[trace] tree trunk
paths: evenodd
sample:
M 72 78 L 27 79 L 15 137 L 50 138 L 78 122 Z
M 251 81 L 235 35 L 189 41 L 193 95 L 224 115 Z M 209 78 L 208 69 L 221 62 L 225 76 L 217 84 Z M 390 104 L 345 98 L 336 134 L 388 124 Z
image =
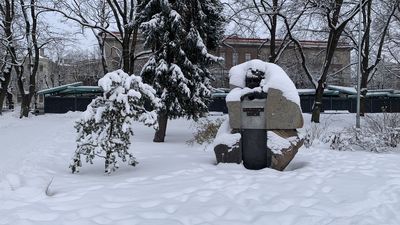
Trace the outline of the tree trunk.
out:
M 158 115 L 158 126 L 159 126 L 155 133 L 154 137 L 153 142 L 164 142 L 164 141 L 166 134 L 167 124 L 168 120 L 168 116 L 166 112 L 160 112 Z
M 122 42 L 122 61 L 123 65 L 122 66 L 123 70 L 125 73 L 129 73 L 131 71 L 130 52 L 130 46 L 131 36 L 132 30 L 128 29 L 125 29 L 124 32 L 124 36 Z
M 375 62 L 370 65 L 371 55 L 371 41 L 370 37 L 372 21 L 372 9 L 373 1 L 369 0 L 367 3 L 366 8 L 363 9 L 363 21 L 365 29 L 363 39 L 362 58 L 361 84 L 360 88 L 361 88 L 360 116 L 364 116 L 366 108 L 366 98 L 368 83 L 375 73 L 375 69 L 378 65 L 382 59 L 382 52 L 386 37 L 388 32 L 392 17 L 394 16 L 398 7 L 399 9 L 398 1 L 393 3 L 391 11 L 387 18 L 383 29 L 380 35 L 380 39 L 377 52 L 375 57 Z
M 29 116 L 30 106 L 31 99 L 31 95 L 30 94 L 26 94 L 22 96 L 21 109 L 20 114 L 20 118 L 27 117 Z
M 108 73 L 108 66 L 105 54 L 105 45 L 104 41 L 105 37 L 104 33 L 102 34 L 96 34 L 96 36 L 99 46 L 101 57 L 102 67 L 104 75 Z
M 135 28 L 133 32 L 131 40 L 130 53 L 130 66 L 129 75 L 134 74 L 135 66 L 135 52 L 137 41 L 138 32 L 138 28 Z
M 1 19 L 2 25 L 3 31 L 4 29 L 4 34 L 6 38 L 6 42 L 9 43 L 7 46 L 5 46 L 7 50 L 6 55 L 10 54 L 11 52 L 11 60 L 14 64 L 15 61 L 13 57 L 14 56 L 16 55 L 15 47 L 13 43 L 14 43 L 13 34 L 13 29 L 12 24 L 14 19 L 15 3 L 14 1 L 2 1 L 3 18 Z M 2 90 L 0 94 L 0 115 L 2 112 L 5 97 L 7 93 L 8 89 L 8 87 L 11 77 L 11 69 L 10 67 L 8 73 L 4 73 L 4 78 L 5 78 L 4 82 L 1 82 Z
M 130 61 L 129 58 L 129 45 L 123 43 L 122 48 L 122 70 L 127 73 L 129 73 L 130 68 L 129 61 Z
M 360 102 L 360 116 L 364 116 L 365 112 L 365 108 L 367 89 L 368 79 L 369 75 L 369 71 L 368 66 L 369 68 L 370 52 L 370 38 L 371 18 L 372 0 L 370 0 L 365 7 L 362 8 L 364 31 L 363 39 L 361 44 L 362 52 L 358 54 L 362 54 L 361 71 L 361 83 L 360 87 L 361 91 Z
M 322 101 L 324 89 L 323 82 L 322 84 L 321 79 L 318 84 L 318 85 L 315 96 L 314 104 L 313 108 L 311 121 L 315 123 L 319 123 L 320 121 L 320 113 L 322 109 Z
M 323 92 L 326 86 L 326 82 L 330 66 L 341 35 L 345 28 L 347 24 L 356 14 L 352 14 L 352 16 L 348 18 L 339 25 L 338 24 L 339 20 L 339 16 L 341 11 L 343 0 L 336 0 L 335 7 L 334 6 L 332 17 L 329 15 L 327 15 L 330 23 L 330 28 L 326 51 L 324 65 L 323 63 L 322 73 L 320 77 L 318 82 L 318 86 L 316 91 L 311 121 L 316 123 L 320 123 L 320 114 L 322 107 Z
M 277 54 L 276 53 L 276 32 L 278 24 L 277 23 L 277 16 L 278 16 L 276 11 L 278 10 L 278 2 L 277 0 L 273 0 L 273 8 L 274 12 L 272 16 L 271 26 L 270 35 L 271 35 L 270 50 L 269 62 L 274 63 L 276 63 Z
M 360 89 L 361 87 L 360 100 L 360 116 L 364 116 L 365 115 L 366 107 L 366 100 L 367 94 L 368 76 L 362 76 L 361 84 Z
M 11 74 L 11 69 L 9 73 L 3 73 L 4 75 L 5 80 L 2 83 L 1 81 L 0 102 L 0 115 L 2 114 L 2 110 L 4 105 L 4 101 L 7 94 L 9 82 L 10 82 Z
M 6 93 L 3 88 L 2 91 L 0 93 L 0 115 L 2 115 L 2 112 L 5 98 L 6 94 Z

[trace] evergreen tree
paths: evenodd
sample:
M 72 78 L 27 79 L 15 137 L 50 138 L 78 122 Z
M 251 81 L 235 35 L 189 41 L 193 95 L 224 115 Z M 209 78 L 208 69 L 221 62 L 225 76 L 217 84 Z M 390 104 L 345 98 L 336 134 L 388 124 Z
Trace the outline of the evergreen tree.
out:
M 141 75 L 146 83 L 153 85 L 157 92 L 158 96 L 161 100 L 162 106 L 158 114 L 159 128 L 156 132 L 154 142 L 164 142 L 167 120 L 185 116 L 189 118 L 197 119 L 202 113 L 207 112 L 210 94 L 210 83 L 211 75 L 207 67 L 212 63 L 217 62 L 219 58 L 209 54 L 207 50 L 216 48 L 223 35 L 223 26 L 224 20 L 221 15 L 222 5 L 219 0 L 142 0 L 138 6 L 138 23 L 146 39 L 145 43 L 147 47 L 151 48 L 154 54 L 150 58 L 142 70 Z
M 149 111 L 146 108 L 151 108 L 156 109 L 159 107 L 159 100 L 155 95 L 155 90 L 150 86 L 143 83 L 141 77 L 133 75 L 130 76 L 121 70 L 106 74 L 103 78 L 99 80 L 99 85 L 104 91 L 103 96 L 94 99 L 83 114 L 82 118 L 76 122 L 75 127 L 78 133 L 77 144 L 77 148 L 70 166 L 73 173 L 78 172 L 80 167 L 82 166 L 81 155 L 86 156 L 86 162 L 94 163 L 91 161 L 97 156 L 105 159 L 105 173 L 109 174 L 119 168 L 117 158 L 121 158 L 123 162 L 127 161 L 129 165 L 135 166 L 137 162 L 131 153 L 129 153 L 130 139 L 133 134 L 132 125 L 135 120 L 140 121 L 149 126 L 156 126 L 157 110 Z

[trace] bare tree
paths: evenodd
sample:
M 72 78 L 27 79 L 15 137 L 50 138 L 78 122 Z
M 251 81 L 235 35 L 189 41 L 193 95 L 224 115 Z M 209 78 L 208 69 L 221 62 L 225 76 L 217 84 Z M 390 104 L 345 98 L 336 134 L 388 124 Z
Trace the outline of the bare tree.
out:
M 388 0 L 380 1 L 368 0 L 362 10 L 362 26 L 361 28 L 363 33 L 362 37 L 361 68 L 361 94 L 360 111 L 362 116 L 365 114 L 366 98 L 369 83 L 373 78 L 377 71 L 379 65 L 382 61 L 383 58 L 384 48 L 387 43 L 387 38 L 391 23 L 399 6 L 400 0 Z M 357 40 L 359 27 L 358 21 L 353 23 L 354 25 L 345 31 L 357 50 L 359 49 L 359 44 Z M 389 53 L 392 50 L 388 49 Z
M 87 28 L 91 30 L 97 41 L 100 55 L 102 62 L 103 73 L 106 74 L 109 70 L 109 66 L 106 59 L 105 46 L 105 39 L 111 22 L 112 12 L 106 0 L 95 1 L 93 0 L 75 0 L 71 1 L 67 0 L 54 0 L 54 7 L 47 7 L 46 9 L 59 13 L 65 17 L 66 19 L 71 20 L 79 24 L 83 28 Z M 112 36 L 118 40 L 119 40 L 119 36 Z
M 36 0 L 8 0 L 1 3 L 0 9 L 2 17 L 2 28 L 5 36 L 1 37 L 2 45 L 5 47 L 7 60 L 3 60 L 4 65 L 3 68 L 12 68 L 15 73 L 18 89 L 22 99 L 21 106 L 21 112 L 20 117 L 27 117 L 29 113 L 32 99 L 36 92 L 36 76 L 39 68 L 40 50 L 43 46 L 56 39 L 47 35 L 46 26 L 40 20 L 41 14 L 46 12 L 46 10 L 39 10 Z M 10 74 L 4 73 L 5 77 L 4 87 L 8 86 L 12 75 L 11 70 L 7 69 L 2 72 L 10 72 Z M 0 97 L 1 98 L 2 105 L 4 97 Z
M 35 94 L 36 90 L 36 76 L 38 69 L 39 65 L 40 51 L 40 47 L 38 41 L 38 18 L 40 11 L 38 13 L 35 6 L 36 4 L 36 0 L 31 0 L 27 2 L 23 0 L 19 1 L 23 17 L 25 30 L 24 35 L 27 53 L 26 57 L 19 65 L 14 67 L 17 75 L 17 81 L 19 92 L 22 97 L 21 108 L 21 112 L 20 117 L 28 117 L 30 109 L 30 105 L 32 98 Z M 26 71 L 29 78 L 27 91 L 24 84 L 26 80 L 25 76 L 24 65 L 24 60 L 27 60 L 28 66 L 28 71 Z M 17 61 L 16 55 L 15 57 L 15 61 Z
M 13 35 L 13 30 L 12 25 L 15 18 L 15 10 L 16 6 L 14 0 L 5 0 L 0 2 L 0 22 L 1 20 L 0 28 L 2 29 L 0 38 L 1 38 L 1 62 L 0 91 L 0 115 L 2 112 L 4 100 L 6 96 L 11 78 L 11 71 L 13 65 L 10 58 L 10 53 L 15 53 L 15 48 L 13 44 L 12 46 L 14 36 Z
M 70 0 L 55 0 L 55 7 L 47 7 L 46 9 L 57 12 L 69 19 L 78 23 L 84 28 L 90 28 L 96 36 L 101 52 L 103 63 L 103 69 L 105 72 L 108 70 L 104 50 L 104 41 L 107 36 L 114 38 L 120 45 L 121 55 L 120 67 L 126 72 L 131 74 L 134 72 L 135 60 L 148 52 L 135 53 L 138 34 L 138 27 L 135 22 L 137 2 L 136 0 L 126 0 L 122 1 L 114 0 L 102 0 L 101 2 L 93 0 Z
M 392 0 L 387 2 L 383 2 L 382 8 L 384 9 L 385 13 L 377 18 L 375 18 L 381 22 L 381 24 L 375 27 L 375 32 L 378 32 L 377 40 L 370 40 L 371 35 L 372 15 L 372 10 L 373 0 L 369 0 L 363 10 L 363 18 L 364 32 L 362 44 L 362 50 L 361 54 L 362 58 L 361 77 L 361 115 L 364 115 L 365 111 L 366 98 L 367 90 L 367 86 L 369 82 L 375 74 L 378 65 L 382 59 L 382 52 L 389 27 L 391 21 L 395 13 L 400 2 L 399 0 Z M 372 52 L 375 48 L 375 59 L 372 59 Z M 376 29 L 380 27 L 381 28 L 379 31 Z
M 90 86 L 97 86 L 98 80 L 102 74 L 101 59 L 96 58 L 95 53 L 81 50 L 71 50 L 65 52 L 57 62 L 53 63 L 53 73 L 57 73 L 64 83 L 81 82 L 85 85 Z
M 298 25 L 302 18 L 308 11 L 310 7 L 310 3 L 308 0 L 304 1 L 280 0 L 260 0 L 244 1 L 234 0 L 227 4 L 230 22 L 236 25 L 236 32 L 251 36 L 259 36 L 264 34 L 269 37 L 263 45 L 268 44 L 269 52 L 268 61 L 274 63 L 278 62 L 282 54 L 287 48 L 295 40 L 293 32 Z
M 282 62 L 282 55 L 290 48 L 294 48 L 295 58 L 291 57 L 300 63 L 302 70 L 309 81 L 314 88 L 316 88 L 317 83 L 310 72 L 302 44 L 298 37 L 305 37 L 299 28 L 309 22 L 305 20 L 310 16 L 311 3 L 309 0 L 303 1 L 281 0 L 258 0 L 246 1 L 232 0 L 225 4 L 226 9 L 230 23 L 235 25 L 234 32 L 238 32 L 242 35 L 249 36 L 259 36 L 265 35 L 269 38 L 259 47 L 260 53 L 262 48 L 268 47 L 268 61 L 278 64 Z M 296 82 L 305 85 L 306 82 Z
M 347 25 L 354 17 L 358 13 L 360 9 L 358 4 L 352 1 L 351 2 L 342 0 L 325 0 L 323 1 L 313 1 L 312 3 L 316 11 L 315 12 L 321 14 L 325 19 L 325 23 L 329 30 L 329 34 L 325 53 L 324 62 L 321 69 L 321 73 L 318 80 L 318 84 L 316 90 L 313 108 L 311 121 L 316 123 L 320 123 L 320 114 L 322 107 L 322 103 L 323 93 L 325 89 L 330 67 L 333 59 L 334 54 L 339 43 L 341 37 Z M 363 0 L 364 5 L 368 0 Z

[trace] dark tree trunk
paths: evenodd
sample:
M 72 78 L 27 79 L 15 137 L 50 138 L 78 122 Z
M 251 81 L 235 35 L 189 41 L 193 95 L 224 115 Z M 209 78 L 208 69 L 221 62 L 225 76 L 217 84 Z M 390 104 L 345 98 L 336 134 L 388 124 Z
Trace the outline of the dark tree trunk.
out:
M 124 29 L 124 34 L 122 42 L 122 63 L 123 63 L 122 67 L 123 71 L 129 74 L 132 69 L 131 66 L 131 59 L 130 55 L 132 54 L 130 47 L 131 43 L 132 30 L 127 28 Z M 133 52 L 135 51 L 133 50 L 132 50 Z
M 331 30 L 331 32 L 329 36 L 327 48 L 326 52 L 325 61 L 320 79 L 319 78 L 318 84 L 315 95 L 311 121 L 315 123 L 319 123 L 320 121 L 320 113 L 322 109 L 322 105 L 323 95 L 329 70 L 333 56 L 337 46 L 342 30 Z
M 158 115 L 158 126 L 159 126 L 155 133 L 154 137 L 153 142 L 164 142 L 166 134 L 167 124 L 168 120 L 168 116 L 166 112 L 160 112 Z
M 129 49 L 129 42 L 122 44 L 122 70 L 127 73 L 129 73 L 130 69 L 130 59 L 129 54 L 130 56 Z
M 4 101 L 6 97 L 8 89 L 8 86 L 10 81 L 11 73 L 11 69 L 10 72 L 6 73 L 3 73 L 4 77 L 4 81 L 2 83 L 1 81 L 0 102 L 0 115 L 2 114 L 2 110 L 4 105 Z
M 129 75 L 134 74 L 135 66 L 135 52 L 137 41 L 138 30 L 136 27 L 133 32 L 132 37 L 130 49 L 130 66 Z
M 105 42 L 104 44 L 105 34 L 103 33 L 99 34 L 96 35 L 96 36 L 99 46 L 101 57 L 103 73 L 106 74 L 108 73 L 108 66 L 105 54 Z
M 320 113 L 322 110 L 322 105 L 323 93 L 325 88 L 321 80 L 320 80 L 317 87 L 315 97 L 314 104 L 313 108 L 311 121 L 315 123 L 319 123 L 320 121 Z
M 7 93 L 3 91 L 3 88 L 2 91 L 0 93 L 0 115 L 2 115 L 3 105 L 4 107 L 4 102 L 6 94 Z
M 276 63 L 277 58 L 276 47 L 276 38 L 277 22 L 277 18 L 278 16 L 276 10 L 277 12 L 278 4 L 278 0 L 273 0 L 273 7 L 274 13 L 271 17 L 271 29 L 270 33 L 271 37 L 270 50 L 269 62 Z
M 22 96 L 21 109 L 20 114 L 20 118 L 27 117 L 29 116 L 30 106 L 31 101 L 32 97 L 30 94 L 26 94 Z
M 1 18 L 0 22 L 2 23 L 4 31 L 5 36 L 8 43 L 14 43 L 13 34 L 12 23 L 14 19 L 15 3 L 16 2 L 12 1 L 6 0 L 8 1 L 2 1 L 2 3 L 0 3 L 0 10 L 1 8 L 3 18 Z M 11 79 L 11 67 L 8 72 L 3 75 L 5 79 L 1 84 L 2 91 L 0 93 L 0 115 L 2 112 L 3 106 L 5 97 L 6 97 L 8 89 L 8 86 Z M 9 45 L 5 47 L 9 48 L 7 49 L 7 54 L 16 54 L 15 47 L 14 45 Z M 11 60 L 14 64 L 15 62 L 13 55 L 11 55 Z M 6 64 L 3 66 L 7 66 Z
M 365 54 L 363 55 L 362 55 L 361 74 L 361 83 L 360 90 L 361 88 L 360 103 L 360 115 L 364 117 L 365 111 L 365 106 L 366 100 L 367 88 L 369 73 L 368 67 L 369 67 L 370 44 L 370 34 L 371 20 L 371 16 L 372 0 L 368 0 L 366 7 L 363 7 L 362 11 L 363 15 L 364 33 L 362 43 L 363 52 L 361 54 Z
M 368 90 L 367 91 L 368 80 L 368 76 L 362 76 L 361 79 L 361 84 L 360 89 L 361 87 L 360 100 L 360 116 L 364 116 L 366 111 L 366 98 Z

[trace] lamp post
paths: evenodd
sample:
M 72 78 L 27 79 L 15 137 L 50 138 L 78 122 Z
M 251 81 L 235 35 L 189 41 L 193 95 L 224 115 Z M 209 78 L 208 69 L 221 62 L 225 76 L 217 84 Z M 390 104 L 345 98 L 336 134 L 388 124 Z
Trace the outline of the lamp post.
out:
M 358 45 L 359 49 L 358 53 L 358 61 L 357 80 L 357 107 L 356 124 L 356 128 L 360 128 L 360 99 L 361 87 L 360 89 L 361 83 L 362 65 L 361 66 L 362 56 L 362 38 L 361 34 L 362 24 L 362 0 L 359 0 L 359 36 Z

